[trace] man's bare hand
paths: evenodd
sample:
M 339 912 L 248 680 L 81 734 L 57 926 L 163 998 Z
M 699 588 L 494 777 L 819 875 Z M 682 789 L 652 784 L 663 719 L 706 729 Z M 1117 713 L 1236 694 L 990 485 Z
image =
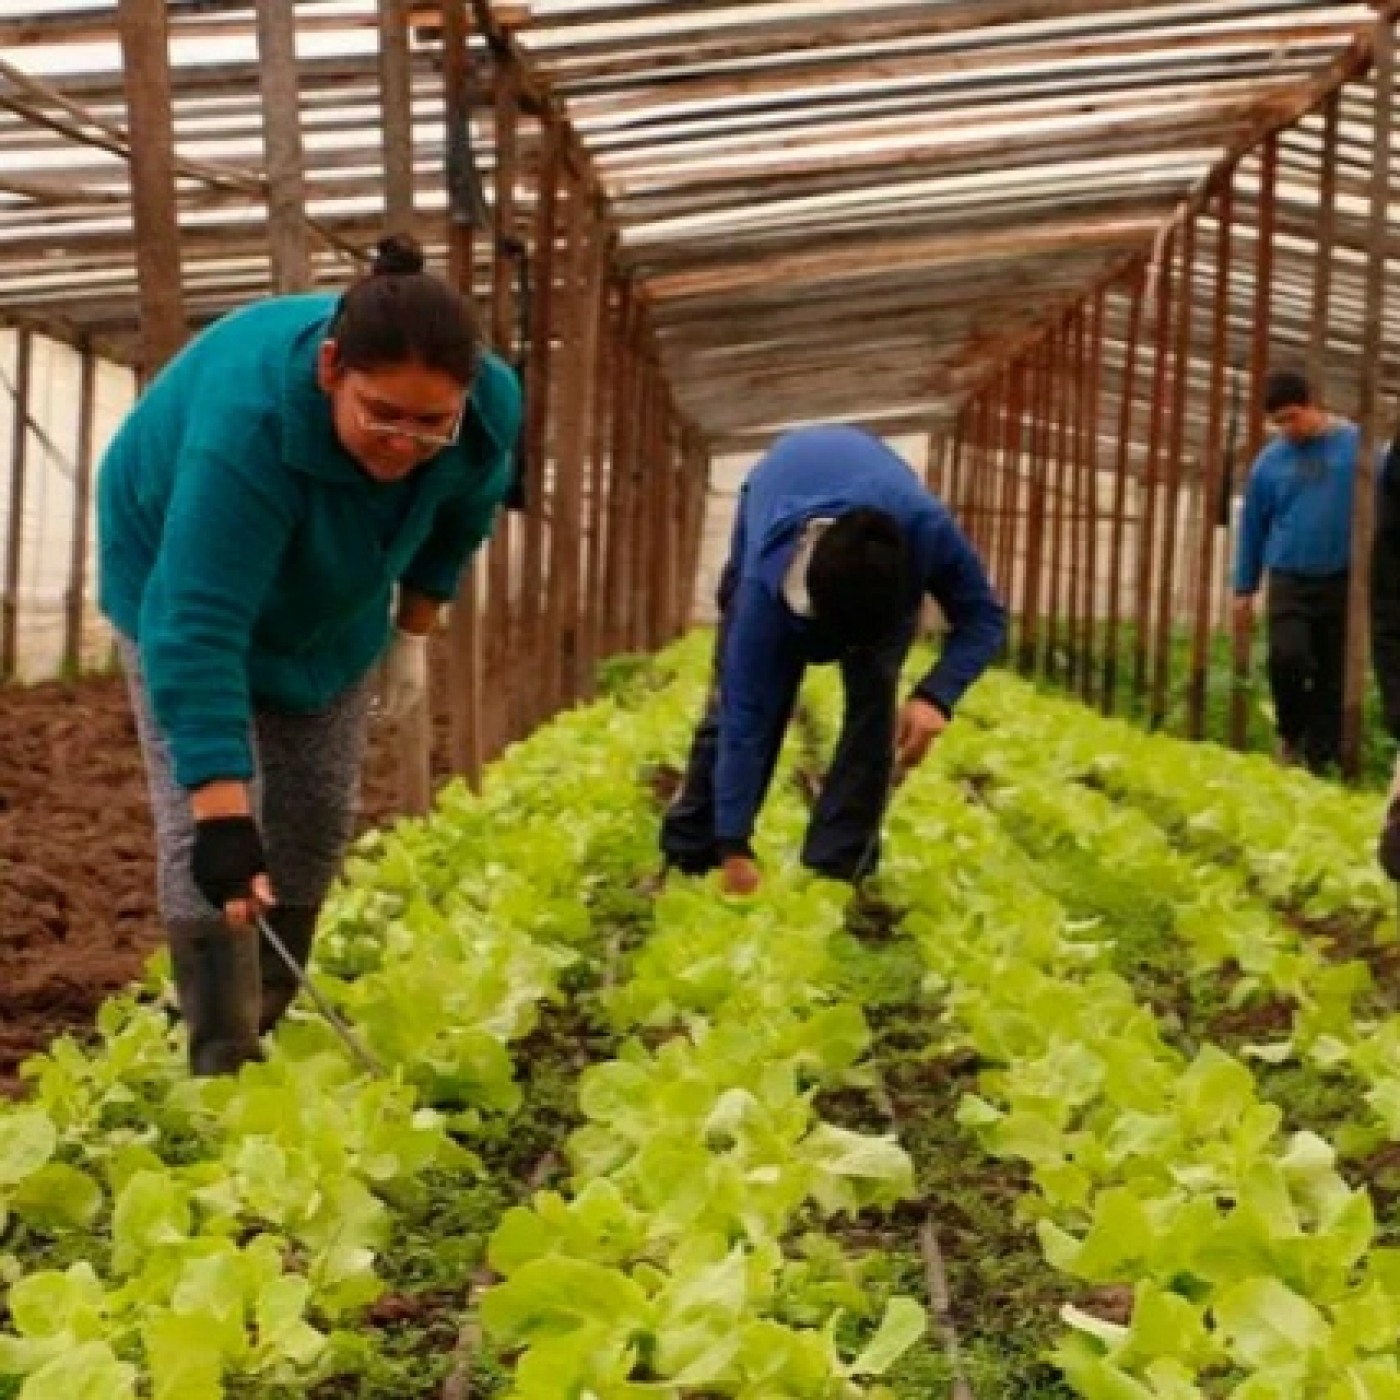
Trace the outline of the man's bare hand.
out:
M 1255 608 L 1255 594 L 1236 594 L 1233 601 L 1232 613 L 1235 626 L 1237 630 L 1244 632 L 1251 630 L 1254 624 Z
M 722 862 L 720 882 L 722 891 L 727 894 L 744 896 L 756 893 L 761 883 L 761 875 L 758 865 L 753 859 L 743 856 L 731 856 Z
M 949 721 L 940 709 L 930 702 L 916 697 L 906 702 L 900 712 L 896 736 L 896 767 L 901 777 L 923 761 L 938 736 L 947 728 Z

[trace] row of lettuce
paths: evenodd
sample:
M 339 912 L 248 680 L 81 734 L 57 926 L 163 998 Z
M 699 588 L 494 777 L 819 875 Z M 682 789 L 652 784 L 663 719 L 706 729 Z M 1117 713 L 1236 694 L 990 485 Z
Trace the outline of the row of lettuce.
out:
M 313 1015 L 293 1018 L 268 1061 L 224 1082 L 186 1080 L 166 1012 L 136 992 L 106 1006 L 93 1049 L 62 1042 L 34 1066 L 31 1099 L 0 1116 L 0 1274 L 9 1318 L 0 1334 L 0 1382 L 23 1400 L 219 1400 L 232 1377 L 303 1388 L 355 1369 L 367 1343 L 358 1321 L 383 1286 L 375 1267 L 427 1174 L 477 1171 L 472 1143 L 490 1117 L 522 1111 L 514 1055 L 545 1009 L 584 985 L 617 1055 L 582 1071 L 566 1183 L 505 1212 L 488 1249 L 495 1282 L 473 1296 L 491 1345 L 510 1359 L 515 1398 L 850 1400 L 872 1394 L 926 1328 L 915 1299 L 870 1299 L 857 1265 L 824 1242 L 831 1221 L 909 1198 L 914 1171 L 897 1141 L 824 1123 L 814 1107 L 822 1089 L 868 1082 L 869 1029 L 831 968 L 848 892 L 787 868 L 805 812 L 794 785 L 778 784 L 760 835 L 771 878 L 759 898 L 728 902 L 703 882 L 677 881 L 655 901 L 643 941 L 620 948 L 610 911 L 654 860 L 654 800 L 637 775 L 679 753 L 703 683 L 705 642 L 695 638 L 662 663 L 666 683 L 565 716 L 498 763 L 481 797 L 450 788 L 431 819 L 368 838 L 356 852 L 322 951 L 320 977 L 391 1075 L 367 1079 Z M 1400 1020 L 1359 1011 L 1365 968 L 1333 959 L 1308 931 L 1330 919 L 1379 930 L 1394 896 L 1365 858 L 1375 804 L 1259 762 L 1145 736 L 991 677 L 931 763 L 900 789 L 888 820 L 883 885 L 926 963 L 929 1048 L 971 1047 L 985 1067 L 960 1116 L 997 1153 L 1027 1163 L 1034 1186 L 1021 1211 L 1068 1285 L 1126 1285 L 1134 1299 L 1127 1323 L 1068 1308 L 1058 1365 L 1087 1400 L 1362 1400 L 1400 1397 L 1400 1257 L 1378 1245 L 1371 1197 L 1341 1172 L 1332 1144 L 1267 1103 L 1245 1061 L 1209 1044 L 1185 1054 L 1113 964 L 1113 927 L 1071 917 L 1012 834 L 1019 822 L 1159 890 L 1195 973 L 1233 972 L 1234 996 L 1281 995 L 1297 1007 L 1289 1035 L 1250 1052 L 1352 1078 L 1373 1137 L 1400 1132 Z M 840 723 L 830 676 L 811 686 L 807 703 L 827 731 Z
M 1028 1164 L 1034 1188 L 1021 1205 L 1051 1264 L 1082 1283 L 1132 1288 L 1131 1318 L 1125 1323 L 1071 1307 L 1057 1361 L 1077 1392 L 1093 1400 L 1355 1400 L 1400 1396 L 1400 1253 L 1379 1243 L 1373 1202 L 1364 1186 L 1347 1181 L 1332 1144 L 1303 1125 L 1286 1125 L 1244 1061 L 1207 1042 L 1186 1054 L 1114 963 L 1116 929 L 1100 920 L 1074 920 L 1042 885 L 1033 851 L 1058 845 L 1155 893 L 1172 913 L 1163 936 L 1179 939 L 1194 977 L 1229 976 L 1237 1003 L 1268 994 L 1295 1007 L 1291 1035 L 1247 1050 L 1269 1064 L 1297 1058 L 1355 1082 L 1359 1140 L 1392 1143 L 1400 1132 L 1400 1016 L 1355 1008 L 1371 977 L 1363 962 L 1332 960 L 1318 928 L 1343 922 L 1354 939 L 1393 941 L 1394 892 L 1371 862 L 1377 804 L 1259 760 L 1149 737 L 1000 680 L 984 688 L 967 723 L 951 732 L 936 771 L 908 784 L 891 811 L 885 884 L 925 957 L 947 1044 L 973 1047 L 987 1068 L 959 1113 L 995 1153 Z M 829 687 L 818 702 L 829 727 L 838 721 Z
M 497 1282 L 478 1299 L 490 1343 L 512 1361 L 512 1396 L 857 1397 L 921 1335 L 925 1321 L 914 1300 L 891 1299 L 877 1317 L 843 1260 L 819 1243 L 822 1218 L 895 1202 L 911 1190 L 911 1164 L 896 1143 L 823 1124 L 811 1107 L 818 1088 L 846 1076 L 868 1040 L 860 1011 L 822 993 L 824 942 L 842 919 L 843 893 L 800 883 L 761 905 L 730 906 L 691 888 L 659 900 L 652 935 L 637 957 L 621 957 L 609 919 L 618 894 L 653 865 L 654 801 L 637 776 L 683 742 L 704 671 L 695 646 L 676 659 L 686 674 L 636 706 L 605 702 L 563 718 L 498 764 L 482 797 L 450 789 L 431 818 L 361 842 L 319 950 L 318 978 L 390 1074 L 367 1078 L 313 1014 L 297 1015 L 280 1031 L 269 1059 L 231 1079 L 193 1082 L 183 1075 L 177 1035 L 151 984 L 105 1006 L 94 1045 L 63 1041 L 30 1066 L 31 1097 L 0 1115 L 0 1281 L 5 1285 L 0 1391 L 27 1400 L 218 1400 L 232 1382 L 302 1390 L 364 1362 L 363 1313 L 384 1287 L 376 1267 L 427 1177 L 471 1179 L 476 1135 L 501 1115 L 522 1111 L 514 1053 L 548 1006 L 586 984 L 619 1042 L 618 1059 L 586 1069 L 577 1084 L 583 1125 L 566 1144 L 569 1183 L 503 1215 L 489 1251 Z M 854 1346 L 837 1337 L 845 1316 L 862 1319 Z

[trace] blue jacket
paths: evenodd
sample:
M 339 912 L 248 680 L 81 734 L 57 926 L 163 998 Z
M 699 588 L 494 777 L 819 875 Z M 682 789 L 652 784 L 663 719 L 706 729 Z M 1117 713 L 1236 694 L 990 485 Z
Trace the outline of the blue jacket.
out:
M 248 779 L 254 771 L 249 729 L 253 702 L 290 713 L 316 713 L 364 677 L 386 646 L 395 583 L 441 600 L 453 597 L 465 561 L 488 533 L 509 481 L 520 416 L 520 394 L 512 371 L 490 354 L 484 357 L 459 440 L 396 484 L 372 481 L 339 443 L 329 399 L 316 382 L 316 359 L 337 303 L 330 295 L 269 299 L 223 319 L 190 343 L 155 379 L 126 419 L 102 460 L 97 490 L 100 606 L 117 629 L 137 642 L 155 717 L 173 752 L 177 782 L 190 789 L 215 779 Z
M 977 556 L 944 506 L 923 487 L 907 464 L 885 444 L 861 430 L 840 425 L 798 429 L 782 437 L 758 463 L 741 489 L 730 556 L 731 594 L 727 602 L 720 688 L 720 729 L 716 776 L 716 838 L 722 843 L 746 842 L 752 833 L 771 760 L 780 744 L 787 716 L 785 700 L 808 663 L 834 661 L 841 653 L 816 620 L 797 617 L 782 596 L 783 580 L 806 521 L 864 507 L 882 510 L 893 516 L 905 532 L 912 563 L 906 631 L 911 640 L 924 594 L 937 600 L 951 628 L 939 660 L 914 690 L 951 716 L 958 701 L 996 655 L 1005 635 L 1005 614 Z
M 1258 455 L 1247 483 L 1234 571 L 1234 592 L 1250 595 L 1259 589 L 1265 570 L 1319 577 L 1346 572 L 1350 566 L 1353 491 L 1360 430 L 1352 423 L 1334 423 L 1316 438 L 1297 444 L 1279 437 Z

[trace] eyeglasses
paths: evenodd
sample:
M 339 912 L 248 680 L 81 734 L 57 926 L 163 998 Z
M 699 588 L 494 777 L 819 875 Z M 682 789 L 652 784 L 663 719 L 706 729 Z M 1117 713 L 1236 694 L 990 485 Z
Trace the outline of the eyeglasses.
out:
M 466 410 L 465 399 L 445 433 L 436 433 L 410 427 L 399 421 L 376 415 L 356 396 L 354 407 L 359 428 L 368 436 L 405 439 L 422 449 L 430 451 L 438 451 L 454 445 L 458 439 Z

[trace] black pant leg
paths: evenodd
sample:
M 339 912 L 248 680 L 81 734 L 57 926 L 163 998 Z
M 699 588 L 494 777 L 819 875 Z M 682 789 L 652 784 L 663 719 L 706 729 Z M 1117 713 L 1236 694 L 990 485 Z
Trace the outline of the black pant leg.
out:
M 1314 666 L 1311 719 L 1304 741 L 1304 758 L 1310 769 L 1320 771 L 1340 761 L 1345 678 L 1348 583 L 1347 575 L 1316 580 L 1310 607 Z
M 880 860 L 880 828 L 888 798 L 893 765 L 898 681 L 910 639 L 902 638 L 885 646 L 850 652 L 840 661 L 845 703 L 841 734 L 809 826 L 801 859 L 809 868 L 833 878 L 854 881 L 874 872 Z
M 659 844 L 665 860 L 687 874 L 703 874 L 719 865 L 716 851 L 714 778 L 718 755 L 721 666 L 728 628 L 728 611 L 738 579 L 738 560 L 731 554 L 721 573 L 717 593 L 718 622 L 710 685 L 701 719 L 693 736 L 682 785 L 662 819 Z
M 1313 618 L 1305 579 L 1275 572 L 1269 580 L 1267 607 L 1268 626 L 1267 671 L 1276 714 L 1276 726 L 1280 739 L 1292 749 L 1301 749 L 1313 719 L 1313 689 L 1316 664 L 1313 647 L 1314 635 Z

